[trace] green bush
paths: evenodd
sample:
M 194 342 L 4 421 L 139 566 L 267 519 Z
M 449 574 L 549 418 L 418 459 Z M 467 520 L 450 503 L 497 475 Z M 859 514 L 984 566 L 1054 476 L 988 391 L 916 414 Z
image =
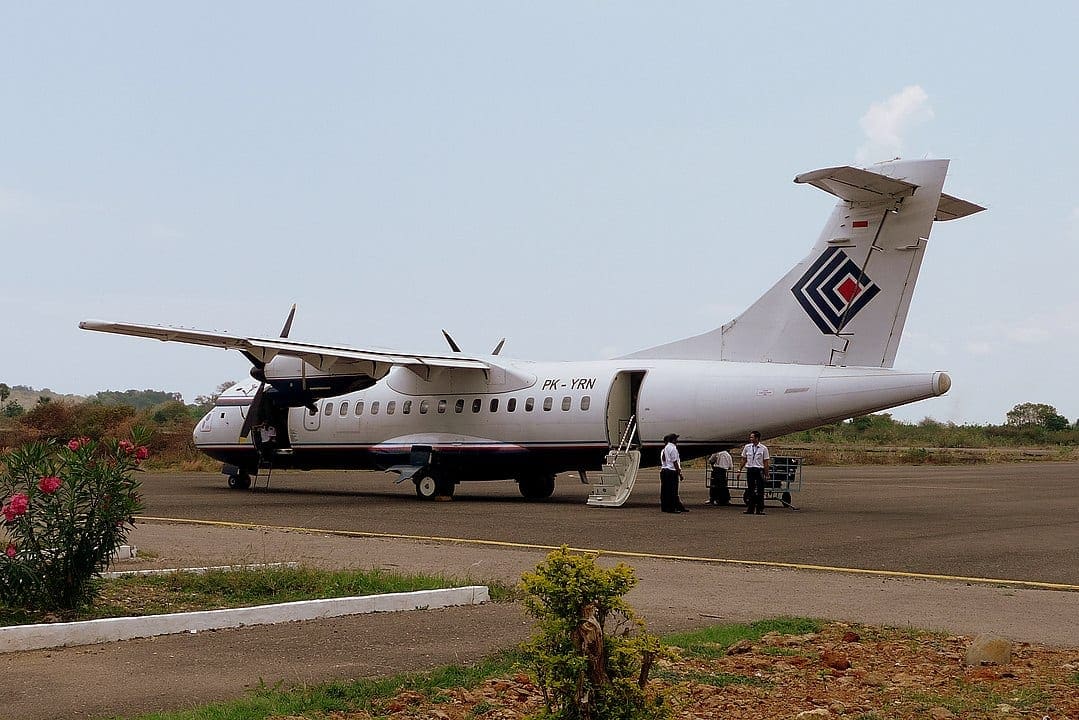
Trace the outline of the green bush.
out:
M 1 526 L 7 543 L 0 561 L 0 602 L 11 607 L 37 611 L 70 612 L 94 600 L 93 577 L 106 568 L 113 553 L 123 543 L 131 529 L 134 514 L 140 510 L 139 485 L 133 473 L 149 455 L 145 445 L 149 435 L 140 430 L 132 433 L 132 440 L 98 442 L 85 437 L 71 440 L 65 446 L 50 442 L 33 442 L 0 456 L 3 472 L 0 476 L 0 494 L 4 499 Z
M 621 563 L 609 570 L 598 566 L 593 556 L 573 554 L 564 547 L 553 552 L 532 572 L 524 574 L 521 582 L 526 610 L 536 619 L 536 631 L 525 648 L 526 657 L 534 669 L 546 703 L 547 716 L 564 720 L 633 720 L 665 717 L 668 713 L 663 694 L 645 690 L 653 660 L 665 653 L 658 638 L 645 632 L 644 623 L 622 597 L 638 583 L 631 567 Z

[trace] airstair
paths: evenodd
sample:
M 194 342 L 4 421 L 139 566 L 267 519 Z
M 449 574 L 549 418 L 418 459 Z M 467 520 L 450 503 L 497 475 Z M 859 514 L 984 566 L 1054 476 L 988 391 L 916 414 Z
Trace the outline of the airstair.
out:
M 592 486 L 587 502 L 588 506 L 601 507 L 621 507 L 626 501 L 632 492 L 640 465 L 640 450 L 631 449 L 637 428 L 634 415 L 629 421 L 627 428 L 618 446 L 609 451 L 604 462 L 599 479 Z
M 258 462 L 252 486 L 257 489 L 261 480 L 264 489 L 268 489 L 272 472 L 275 456 L 288 456 L 292 455 L 292 447 L 284 448 L 269 448 L 259 449 L 258 454 Z

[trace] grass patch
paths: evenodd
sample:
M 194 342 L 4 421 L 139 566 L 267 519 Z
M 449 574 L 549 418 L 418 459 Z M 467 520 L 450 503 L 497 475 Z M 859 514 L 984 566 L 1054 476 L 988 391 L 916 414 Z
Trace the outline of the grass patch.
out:
M 98 581 L 99 597 L 94 606 L 64 619 L 77 620 L 221 609 L 323 598 L 333 598 L 456 587 L 467 582 L 440 575 L 406 574 L 382 570 L 325 570 L 303 567 L 274 567 L 270 568 L 244 568 L 197 573 L 180 571 L 161 575 L 132 576 Z M 33 613 L 11 608 L 0 608 L 0 625 L 8 625 L 55 621 L 56 617 L 43 613 Z M 488 584 L 493 600 L 504 600 L 513 597 L 513 588 L 501 583 Z
M 664 639 L 668 644 L 681 648 L 686 655 L 704 658 L 713 658 L 722 657 L 730 646 L 741 640 L 755 641 L 769 633 L 777 633 L 785 635 L 798 635 L 819 632 L 824 625 L 819 621 L 803 618 L 782 617 L 755 622 L 748 625 L 742 624 L 718 625 L 695 632 L 671 635 Z
M 944 707 L 950 711 L 961 716 L 973 712 L 993 712 L 1001 705 L 1008 705 L 1019 710 L 1027 710 L 1044 703 L 1047 698 L 1047 693 L 1040 689 L 1024 688 L 1017 688 L 1003 693 L 988 686 L 959 681 L 952 694 L 930 693 L 913 693 L 909 696 L 912 701 L 917 703 L 927 710 L 936 706 Z
M 262 687 L 254 691 L 250 697 L 234 701 L 216 703 L 199 708 L 176 712 L 139 715 L 131 720 L 258 720 L 278 716 L 290 716 L 313 713 L 354 712 L 366 711 L 377 716 L 382 714 L 385 701 L 406 690 L 420 693 L 427 697 L 434 697 L 444 689 L 471 688 L 490 678 L 512 673 L 522 660 L 517 652 L 502 652 L 467 667 L 458 665 L 445 666 L 426 673 L 410 673 L 382 679 L 367 679 L 348 682 L 337 682 L 288 690 Z

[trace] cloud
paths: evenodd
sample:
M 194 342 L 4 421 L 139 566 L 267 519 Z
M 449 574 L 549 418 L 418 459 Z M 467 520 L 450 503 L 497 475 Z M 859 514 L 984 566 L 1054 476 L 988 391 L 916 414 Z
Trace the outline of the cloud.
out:
M 32 198 L 25 193 L 13 189 L 0 187 L 0 215 L 14 215 L 23 212 L 33 205 Z
M 857 160 L 861 165 L 894 158 L 902 155 L 903 134 L 913 126 L 932 119 L 934 114 L 925 91 L 918 84 L 907 87 L 882 102 L 872 104 L 860 120 L 860 124 L 866 136 L 866 142 L 858 149 Z

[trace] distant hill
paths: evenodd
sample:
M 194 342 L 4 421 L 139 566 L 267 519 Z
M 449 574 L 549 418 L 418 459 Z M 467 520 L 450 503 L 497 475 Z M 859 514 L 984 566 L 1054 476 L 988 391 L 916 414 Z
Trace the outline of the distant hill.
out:
M 4 405 L 16 400 L 26 411 L 31 409 L 38 403 L 40 396 L 48 397 L 53 401 L 61 400 L 75 404 L 83 402 L 88 398 L 78 395 L 57 393 L 47 388 L 38 390 L 28 386 L 12 386 L 10 395 Z

